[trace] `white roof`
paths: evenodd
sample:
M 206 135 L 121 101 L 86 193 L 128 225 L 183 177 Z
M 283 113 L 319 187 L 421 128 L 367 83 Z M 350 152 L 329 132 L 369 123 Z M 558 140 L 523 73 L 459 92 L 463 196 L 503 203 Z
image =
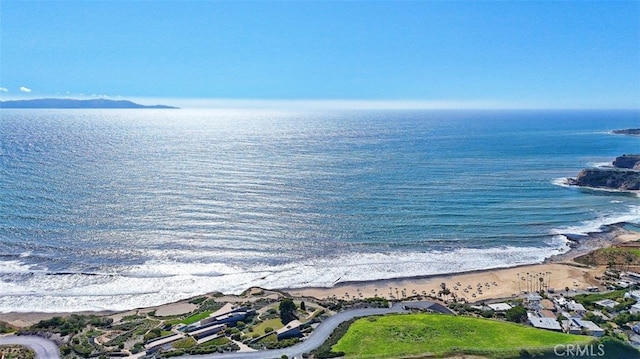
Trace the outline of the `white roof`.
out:
M 504 311 L 508 310 L 512 308 L 508 303 L 495 303 L 491 304 L 486 305 L 492 309 L 492 310 L 497 311 Z
M 596 324 L 591 321 L 585 320 L 580 320 L 581 325 L 586 329 L 591 330 L 602 331 L 603 329 L 601 328 Z
M 529 320 L 534 327 L 543 329 L 554 330 L 562 330 L 562 328 L 556 319 L 552 318 L 544 317 L 530 317 Z
M 567 303 L 567 307 L 569 310 L 578 311 L 586 311 L 586 308 L 580 303 L 574 302 L 576 301 L 572 301 Z
M 619 303 L 610 299 L 606 299 L 598 301 L 597 301 L 594 303 L 600 306 L 612 308 L 619 304 Z

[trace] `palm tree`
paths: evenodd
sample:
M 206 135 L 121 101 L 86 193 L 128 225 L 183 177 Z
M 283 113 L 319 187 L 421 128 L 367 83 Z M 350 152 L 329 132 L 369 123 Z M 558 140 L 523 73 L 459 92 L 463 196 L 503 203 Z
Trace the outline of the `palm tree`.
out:
M 541 291 L 543 286 L 544 278 L 541 276 L 539 279 L 540 286 L 540 290 L 538 291 Z

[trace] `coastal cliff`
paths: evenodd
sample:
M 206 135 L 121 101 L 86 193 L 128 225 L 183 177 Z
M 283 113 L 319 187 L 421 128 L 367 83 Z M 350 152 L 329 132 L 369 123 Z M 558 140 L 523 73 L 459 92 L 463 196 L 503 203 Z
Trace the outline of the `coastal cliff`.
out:
M 586 187 L 622 190 L 631 190 L 635 191 L 640 190 L 640 155 L 624 155 L 616 158 L 612 163 L 613 167 L 607 168 L 584 169 L 578 174 L 576 178 L 570 178 L 568 182 L 571 185 Z

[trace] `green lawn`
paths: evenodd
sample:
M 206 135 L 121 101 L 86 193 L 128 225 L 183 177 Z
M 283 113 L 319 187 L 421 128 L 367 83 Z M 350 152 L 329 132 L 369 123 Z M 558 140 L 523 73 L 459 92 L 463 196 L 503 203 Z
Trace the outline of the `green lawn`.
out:
M 208 317 L 212 312 L 208 311 L 203 312 L 197 313 L 186 318 L 180 321 L 182 323 L 186 325 L 192 324 L 201 320 Z
M 274 329 L 275 332 L 277 330 L 285 326 L 281 322 L 280 318 L 277 318 L 273 319 L 267 320 L 257 325 L 253 328 L 254 333 L 257 333 L 261 335 L 266 334 L 264 331 L 265 328 L 270 327 Z
M 490 354 L 492 352 L 503 354 L 512 352 L 517 355 L 521 348 L 534 349 L 553 347 L 555 344 L 582 343 L 592 342 L 594 338 L 541 330 L 512 323 L 468 317 L 431 314 L 412 314 L 408 315 L 390 315 L 378 317 L 361 318 L 352 324 L 345 335 L 332 348 L 333 352 L 343 351 L 347 357 L 396 358 L 403 355 L 411 355 L 426 353 L 441 355 L 455 351 Z
M 624 294 L 628 291 L 624 290 L 617 290 L 615 291 L 602 293 L 598 293 L 580 294 L 573 297 L 576 301 L 585 305 L 593 305 L 597 301 L 605 299 L 611 299 L 620 301 L 624 296 Z

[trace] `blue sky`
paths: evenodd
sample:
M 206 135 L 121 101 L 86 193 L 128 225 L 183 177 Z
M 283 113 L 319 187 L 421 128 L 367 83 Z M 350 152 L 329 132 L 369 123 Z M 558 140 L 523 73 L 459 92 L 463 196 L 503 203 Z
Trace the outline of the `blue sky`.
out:
M 381 1 L 322 2 L 140 1 L 4 1 L 0 2 L 0 95 L 4 98 L 58 96 L 105 96 L 202 103 L 207 99 L 278 100 L 318 100 L 396 103 L 430 107 L 640 108 L 640 1 L 546 1 L 480 2 L 450 1 L 385 2 Z

